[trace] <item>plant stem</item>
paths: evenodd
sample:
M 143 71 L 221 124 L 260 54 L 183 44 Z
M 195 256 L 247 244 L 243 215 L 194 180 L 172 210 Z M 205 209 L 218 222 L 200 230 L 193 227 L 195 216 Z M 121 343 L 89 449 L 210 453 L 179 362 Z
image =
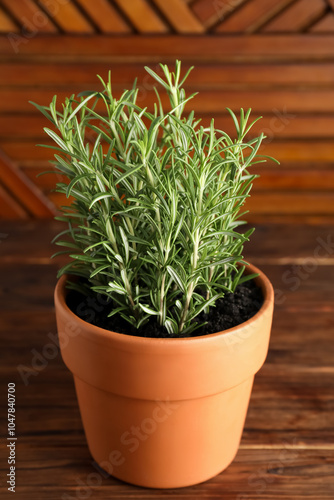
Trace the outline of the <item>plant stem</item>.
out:
M 124 282 L 125 286 L 128 296 L 129 301 L 131 305 L 133 313 L 136 319 L 140 318 L 139 317 L 137 308 L 133 299 L 132 291 L 130 283 L 128 277 L 127 273 L 126 268 L 123 263 L 119 262 L 119 265 L 122 273 L 123 270 L 124 278 Z M 109 219 L 107 219 L 107 222 L 106 227 L 108 236 L 112 246 L 114 250 L 119 255 L 119 251 L 116 240 L 113 233 Z
M 160 325 L 163 325 L 164 321 L 164 301 L 165 285 L 166 273 L 164 273 L 162 277 L 162 280 L 160 292 L 160 302 L 159 317 L 159 321 Z
M 194 290 L 196 285 L 197 280 L 192 280 L 188 286 L 185 305 L 184 306 L 179 326 L 179 333 L 181 333 L 183 329 L 188 312 L 191 299 Z M 199 238 L 199 229 L 197 229 L 196 234 L 194 240 L 194 249 L 192 259 L 192 275 L 196 269 L 197 265 L 198 256 Z

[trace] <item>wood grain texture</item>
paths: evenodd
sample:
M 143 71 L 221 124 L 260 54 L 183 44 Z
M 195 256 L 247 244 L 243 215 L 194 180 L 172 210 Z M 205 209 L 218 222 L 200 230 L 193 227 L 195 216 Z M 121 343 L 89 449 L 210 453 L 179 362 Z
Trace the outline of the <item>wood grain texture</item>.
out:
M 222 21 L 226 15 L 232 12 L 241 5 L 248 0 L 235 0 L 232 2 L 226 2 L 219 0 L 196 0 L 190 5 L 193 11 L 196 15 L 202 22 L 205 27 L 211 27 L 214 23 L 218 23 Z
M 334 147 L 333 140 L 320 140 L 316 139 L 311 141 L 297 140 L 277 140 L 262 145 L 262 153 L 278 159 L 282 162 L 291 163 L 295 162 L 300 164 L 306 162 L 317 164 L 328 163 L 333 162 L 334 152 Z M 15 142 L 3 140 L 0 144 L 1 149 L 15 162 L 27 166 L 36 166 L 36 162 L 45 162 L 53 158 L 53 154 L 51 150 L 47 148 L 37 147 L 34 142 L 21 142 L 15 145 Z M 47 139 L 43 139 L 43 144 L 55 144 Z M 107 148 L 104 143 L 104 152 L 107 153 Z
M 334 29 L 334 13 L 332 12 L 330 13 L 329 13 L 323 17 L 311 27 L 310 31 L 314 33 L 325 33 L 332 32 Z
M 252 129 L 250 136 L 264 132 L 270 140 L 283 139 L 329 139 L 334 137 L 334 110 L 329 114 L 323 114 L 299 113 L 290 108 L 284 110 L 283 106 L 270 110 L 261 109 L 261 101 L 254 100 L 252 108 L 254 118 L 261 113 L 262 119 L 257 122 Z M 42 143 L 47 137 L 43 129 L 46 126 L 53 128 L 43 116 L 29 113 L 21 114 L 4 114 L 0 114 L 0 141 L 18 141 L 36 143 Z M 214 119 L 216 127 L 235 137 L 236 133 L 234 124 L 230 116 L 224 109 L 228 101 L 231 108 L 238 113 L 241 106 L 249 102 L 241 93 L 240 96 L 224 101 L 214 110 L 215 101 L 210 99 L 206 100 L 195 99 L 194 107 L 202 118 L 202 126 L 209 126 L 211 119 Z M 40 102 L 45 104 L 51 101 L 47 97 L 43 98 L 43 92 L 39 92 Z M 210 109 L 204 114 L 207 102 Z M 0 100 L 2 94 L 0 90 Z
M 299 191 L 295 190 L 275 191 L 267 189 L 266 192 L 258 190 L 253 192 L 251 198 L 245 203 L 245 209 L 250 211 L 251 217 L 256 216 L 258 220 L 266 221 L 269 217 L 274 215 L 285 217 L 288 224 L 290 216 L 308 216 L 308 218 L 334 216 L 334 210 L 333 206 L 334 200 L 334 196 L 333 191 L 324 191 L 324 189 L 317 191 L 311 190 Z M 55 192 L 48 192 L 48 198 L 56 207 L 69 205 L 69 199 L 63 194 Z
M 94 22 L 103 33 L 116 33 L 120 34 L 129 33 L 133 31 L 131 27 L 108 0 L 94 0 L 94 3 L 90 0 L 77 0 L 80 6 L 84 8 L 85 12 L 89 15 Z
M 334 169 L 331 165 L 315 168 L 309 167 L 307 168 L 303 165 L 298 168 L 293 165 L 286 164 L 286 165 L 255 166 L 251 172 L 261 175 L 256 180 L 253 187 L 253 195 L 259 191 L 275 191 L 279 193 L 283 191 L 288 192 L 311 192 L 318 191 L 319 193 L 323 192 L 334 191 Z M 53 174 L 39 175 L 47 170 L 52 170 L 52 166 L 45 163 L 44 165 L 38 166 L 21 166 L 25 175 L 41 189 L 45 193 L 49 193 L 54 187 L 56 181 L 62 182 L 66 182 L 65 176 Z
M 27 213 L 36 217 L 52 217 L 55 213 L 55 209 L 49 201 L 43 194 L 39 192 L 35 185 L 27 178 L 24 175 L 16 166 L 12 164 L 8 157 L 0 150 L 0 181 L 6 188 L 12 197 L 17 199 L 25 208 Z
M 95 29 L 89 21 L 80 11 L 74 3 L 69 1 L 54 2 L 47 0 L 38 0 L 38 4 L 42 6 L 48 13 L 51 18 L 55 20 L 64 31 L 70 33 L 94 33 Z
M 39 8 L 33 0 L 21 0 L 17 1 L 7 0 L 1 0 L 2 5 L 4 5 L 22 27 L 26 31 L 30 33 L 55 33 L 59 31 L 48 15 L 44 11 Z
M 296 264 L 304 261 L 314 253 L 318 238 L 325 241 L 329 239 L 334 240 L 334 227 L 332 223 L 320 218 L 317 223 L 313 224 L 299 221 L 295 223 L 287 224 L 284 218 L 279 222 L 264 224 L 256 223 L 256 230 L 251 238 L 251 242 L 245 244 L 246 257 L 256 264 L 270 263 L 283 264 Z M 50 256 L 57 247 L 51 244 L 52 239 L 64 228 L 64 223 L 53 220 L 44 221 L 40 220 L 31 220 L 29 221 L 16 221 L 14 225 L 11 221 L 1 221 L 1 231 L 7 234 L 6 238 L 2 240 L 1 252 L 2 258 L 5 262 L 19 262 L 26 264 L 38 263 L 43 264 L 59 264 L 59 256 L 56 261 L 50 261 Z M 334 264 L 334 252 L 327 254 L 325 250 L 318 255 L 319 265 Z M 282 250 L 283 240 L 290 243 L 284 246 L 284 253 Z M 36 245 L 36 238 L 30 235 L 38 235 L 39 245 Z M 282 239 L 282 245 L 277 245 L 277 238 Z M 298 238 L 294 237 L 298 232 Z M 23 248 L 28 251 L 22 252 Z
M 289 8 L 269 22 L 263 30 L 265 32 L 293 32 L 305 29 L 314 22 L 319 19 L 325 14 L 327 7 L 325 0 L 298 0 Z
M 204 26 L 202 25 L 193 13 L 191 9 L 187 7 L 183 0 L 170 0 L 167 2 L 164 0 L 153 0 L 154 4 L 159 8 L 164 15 L 169 21 L 175 30 L 180 33 L 203 33 L 205 30 Z
M 8 381 L 16 381 L 19 479 L 16 496 L 20 500 L 53 500 L 79 498 L 84 493 L 95 499 L 140 500 L 174 498 L 181 500 L 197 499 L 258 500 L 331 500 L 334 494 L 333 421 L 333 351 L 330 347 L 334 331 L 334 301 L 333 278 L 334 249 L 326 252 L 326 242 L 334 242 L 333 226 L 321 224 L 313 226 L 276 224 L 258 226 L 245 252 L 247 258 L 261 267 L 271 280 L 276 292 L 275 312 L 269 352 L 266 363 L 256 377 L 239 452 L 228 469 L 211 480 L 193 487 L 174 490 L 148 490 L 125 484 L 111 477 L 105 477 L 94 466 L 85 440 L 71 375 L 64 365 L 56 348 L 49 359 L 35 371 L 32 366 L 34 356 L 52 343 L 56 330 L 53 302 L 53 291 L 58 263 L 48 261 L 52 249 L 49 241 L 61 228 L 61 223 L 30 222 L 2 222 L 0 229 L 7 236 L 0 242 L 1 302 L 0 345 L 1 389 L 5 391 Z M 20 364 L 30 371 L 25 386 L 18 370 Z M 0 461 L 1 474 L 7 474 L 7 463 Z M 0 492 L 6 499 L 6 487 L 2 482 Z M 3 405 L 1 416 L 5 417 Z
M 334 111 L 334 91 L 324 89 L 322 92 L 305 90 L 301 90 L 297 93 L 293 91 L 268 91 L 264 93 L 260 91 L 226 91 L 222 92 L 213 90 L 209 91 L 204 90 L 200 93 L 192 100 L 191 104 L 195 111 L 202 113 L 213 113 L 226 110 L 227 105 L 234 109 L 243 107 L 247 109 L 250 107 L 256 112 L 272 112 L 278 114 L 278 119 L 283 117 L 292 122 L 293 118 L 288 114 L 295 112 L 329 113 Z M 156 100 L 151 93 L 148 92 L 139 102 L 147 103 L 152 105 Z M 161 100 L 167 105 L 167 98 Z
M 250 0 L 243 5 L 236 12 L 232 14 L 216 28 L 216 31 L 221 33 L 242 32 L 251 33 L 257 30 L 270 19 L 294 1 L 295 0 Z
M 146 0 L 115 0 L 115 2 L 118 6 L 131 21 L 134 27 L 141 33 L 165 33 L 169 31 L 168 27 L 166 24 Z
M 315 191 L 322 192 L 334 191 L 334 169 L 332 165 L 315 168 L 310 167 L 306 168 L 303 164 L 300 169 L 292 165 L 287 164 L 276 166 L 255 166 L 252 171 L 261 176 L 256 180 L 253 188 L 255 192 L 260 190 L 264 191 L 268 190 L 281 192 L 283 190 L 287 192 L 291 191 L 298 192 L 308 191 L 309 192 Z
M 15 198 L 9 193 L 8 188 L 0 183 L 0 219 L 25 219 L 29 218 L 29 214 L 27 212 Z
M 307 141 L 280 141 L 276 140 L 264 146 L 263 153 L 277 158 L 282 162 L 298 163 L 303 162 L 311 162 L 318 165 L 328 162 L 333 162 L 334 152 L 334 146 L 332 141 L 321 140 Z
M 305 213 L 322 215 L 328 213 L 334 214 L 334 192 L 293 192 L 273 192 L 269 190 L 265 192 L 259 192 L 251 196 L 245 203 L 245 208 L 256 214 L 262 214 L 279 213 L 288 215 L 291 214 L 301 214 Z
M 291 176 L 287 176 L 287 180 L 283 179 L 274 190 L 273 187 L 273 180 L 276 176 L 264 175 L 257 184 L 252 193 L 252 197 L 246 202 L 245 208 L 250 211 L 251 216 L 258 215 L 262 215 L 264 220 L 270 215 L 285 215 L 288 221 L 289 216 L 302 215 L 315 216 L 334 215 L 333 204 L 333 175 L 331 175 L 330 180 L 327 187 L 322 186 L 317 189 L 315 185 L 305 187 L 297 185 L 299 177 L 307 175 L 302 171 L 298 177 L 297 175 L 291 180 Z M 38 184 L 48 198 L 57 206 L 67 206 L 71 200 L 67 199 L 65 195 L 53 192 L 50 188 L 51 186 L 51 180 L 49 185 Z M 309 185 L 314 177 L 310 176 L 309 181 Z M 276 177 L 280 176 L 277 171 Z
M 19 28 L 18 26 L 11 18 L 1 7 L 1 4 L 0 7 L 0 33 L 15 32 L 19 32 Z
M 0 62 L 1 73 L 0 88 L 12 89 L 14 91 L 20 89 L 28 94 L 36 89 L 42 90 L 46 86 L 50 93 L 68 89 L 69 93 L 88 86 L 100 86 L 96 74 L 106 78 L 111 69 L 113 86 L 117 90 L 131 86 L 137 77 L 139 85 L 147 85 L 149 91 L 153 84 L 153 79 L 147 74 L 142 63 L 117 63 L 75 62 L 71 63 L 61 62 L 54 63 L 34 61 L 30 63 L 20 62 L 16 59 Z M 219 65 L 204 63 L 197 61 L 186 82 L 185 88 L 196 90 L 210 89 L 238 89 L 249 90 L 255 87 L 268 90 L 273 90 L 279 88 L 295 89 L 296 93 L 300 88 L 312 88 L 316 89 L 331 88 L 334 77 L 334 63 L 302 63 L 298 64 L 290 63 L 266 63 L 256 62 L 252 64 L 236 62 Z M 184 72 L 188 71 L 190 65 L 184 62 L 182 66 Z M 157 63 L 152 67 L 158 67 Z
M 43 13 L 36 4 L 39 1 L 42 8 L 46 10 L 47 20 L 43 19 L 42 25 L 38 26 L 38 31 L 42 33 L 56 31 L 60 33 L 89 33 L 93 27 L 97 33 L 109 33 L 114 35 L 131 32 L 148 34 L 161 33 L 206 33 L 215 32 L 246 33 L 262 33 L 267 23 L 277 19 L 282 31 L 298 33 L 308 31 L 315 21 L 333 6 L 332 0 L 170 0 L 165 2 L 161 0 L 99 0 L 93 1 L 85 0 L 1 0 L 0 4 L 5 5 L 2 30 L 7 31 L 10 24 L 10 17 L 6 20 L 7 8 L 13 13 L 17 22 L 17 30 L 24 34 L 28 32 L 35 32 L 34 24 L 37 18 L 42 19 Z M 281 12 L 285 18 L 290 17 L 285 30 L 279 19 Z M 295 6 L 300 1 L 301 9 Z
M 334 40 L 334 35 L 324 35 L 320 34 L 315 37 L 309 34 L 301 36 L 296 34 L 275 36 L 262 34 L 263 35 L 225 36 L 206 37 L 191 35 L 187 36 L 186 43 L 181 43 L 178 35 L 125 36 L 117 36 L 107 37 L 98 35 L 92 36 L 81 36 L 67 35 L 52 38 L 52 44 L 49 43 L 51 37 L 44 35 L 32 38 L 29 42 L 21 45 L 19 53 L 15 57 L 16 61 L 28 62 L 37 60 L 47 62 L 59 60 L 77 63 L 81 61 L 90 62 L 127 63 L 134 62 L 157 63 L 162 61 L 175 64 L 175 58 L 181 58 L 184 63 L 202 62 L 211 63 L 238 61 L 239 62 L 297 62 L 334 62 L 333 46 Z M 7 60 L 13 56 L 13 50 L 6 36 L 0 36 L 0 61 Z
M 202 115 L 213 115 L 226 111 L 226 106 L 238 111 L 242 107 L 246 109 L 252 108 L 253 113 L 267 113 L 277 118 L 276 122 L 280 122 L 284 124 L 290 124 L 296 119 L 302 120 L 304 116 L 300 113 L 317 115 L 326 114 L 323 119 L 330 119 L 334 112 L 334 90 L 324 89 L 320 92 L 315 90 L 268 90 L 264 92 L 260 90 L 201 90 L 198 94 L 188 105 L 186 109 L 193 110 Z M 55 89 L 30 90 L 27 101 L 27 91 L 23 89 L 0 89 L 0 113 L 8 115 L 13 114 L 12 120 L 19 114 L 37 114 L 36 108 L 28 101 L 36 102 L 41 105 L 49 105 L 55 93 Z M 154 104 L 157 100 L 156 96 L 150 85 L 146 88 L 140 87 L 137 103 L 141 106 L 148 106 L 149 110 L 154 110 Z M 59 103 L 63 103 L 66 97 L 70 97 L 73 93 L 78 94 L 83 86 L 56 91 Z M 167 94 L 161 93 L 161 99 L 165 109 L 170 109 L 170 102 Z M 96 109 L 101 112 L 106 112 L 105 106 L 101 100 L 97 105 Z M 123 93 L 123 89 L 115 89 L 114 94 L 117 99 Z M 101 85 L 96 84 L 92 90 L 101 90 Z

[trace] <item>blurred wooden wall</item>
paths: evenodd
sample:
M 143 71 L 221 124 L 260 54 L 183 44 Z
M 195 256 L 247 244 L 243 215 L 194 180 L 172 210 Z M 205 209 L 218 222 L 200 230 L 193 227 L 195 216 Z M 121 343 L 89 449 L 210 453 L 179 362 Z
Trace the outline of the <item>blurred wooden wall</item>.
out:
M 187 85 L 188 91 L 201 91 L 192 104 L 206 124 L 214 116 L 217 125 L 232 133 L 233 125 L 225 110 L 227 106 L 236 111 L 241 107 L 252 107 L 254 115 L 263 115 L 256 131 L 264 131 L 268 137 L 263 153 L 280 159 L 281 166 L 270 165 L 258 167 L 261 178 L 257 181 L 248 207 L 255 218 L 331 216 L 334 212 L 334 0 L 51 0 L 0 0 L 0 214 L 1 218 L 26 219 L 52 216 L 57 205 L 65 201 L 51 191 L 55 178 L 51 174 L 35 178 L 39 172 L 49 168 L 50 150 L 36 147 L 35 143 L 48 142 L 43 132 L 46 122 L 27 101 L 31 100 L 43 104 L 48 104 L 54 94 L 58 94 L 60 102 L 64 97 L 84 90 L 101 88 L 95 74 L 105 77 L 111 68 L 114 90 L 118 94 L 138 77 L 141 103 L 153 104 L 152 80 L 143 71 L 144 64 L 156 68 L 159 62 L 174 64 L 176 58 L 182 59 L 184 69 L 195 64 Z

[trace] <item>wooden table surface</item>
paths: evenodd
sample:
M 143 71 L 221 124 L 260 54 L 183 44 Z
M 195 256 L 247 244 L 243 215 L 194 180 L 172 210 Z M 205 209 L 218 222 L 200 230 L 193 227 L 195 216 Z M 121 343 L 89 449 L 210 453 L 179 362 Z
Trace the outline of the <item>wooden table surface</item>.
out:
M 71 375 L 64 365 L 56 347 L 49 347 L 56 332 L 53 297 L 58 262 L 48 260 L 54 250 L 48 241 L 60 229 L 55 222 L 0 222 L 1 288 L 0 315 L 1 349 L 1 422 L 6 424 L 7 383 L 16 382 L 16 407 L 17 457 L 16 497 L 7 491 L 6 478 L 8 471 L 6 441 L 2 440 L 0 490 L 2 498 L 15 498 L 20 500 L 123 499 L 160 499 L 172 497 L 177 499 L 272 500 L 317 500 L 334 499 L 334 228 L 329 224 L 277 224 L 259 225 L 244 255 L 262 269 L 272 281 L 276 291 L 275 313 L 269 354 L 265 365 L 256 377 L 245 427 L 239 451 L 234 461 L 226 471 L 207 482 L 193 487 L 173 490 L 149 490 L 129 485 L 115 479 L 103 477 L 95 468 L 87 448 L 75 396 Z M 2 425 L 2 438 L 7 438 L 7 427 Z

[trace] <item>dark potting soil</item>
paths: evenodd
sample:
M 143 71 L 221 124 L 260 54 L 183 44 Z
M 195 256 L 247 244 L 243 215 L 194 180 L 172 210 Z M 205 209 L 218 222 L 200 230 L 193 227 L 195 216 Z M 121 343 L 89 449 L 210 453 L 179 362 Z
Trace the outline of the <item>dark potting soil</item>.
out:
M 112 304 L 102 297 L 94 295 L 87 297 L 74 290 L 70 290 L 66 299 L 67 304 L 74 314 L 87 322 L 107 330 L 134 336 L 155 338 L 192 337 L 210 334 L 228 329 L 236 326 L 248 320 L 258 312 L 263 303 L 263 295 L 261 289 L 256 285 L 254 279 L 237 286 L 235 292 L 225 294 L 224 298 L 218 300 L 215 307 L 211 307 L 208 315 L 203 312 L 195 319 L 198 323 L 207 322 L 205 325 L 197 329 L 189 335 L 175 334 L 169 334 L 165 328 L 161 326 L 153 319 L 148 321 L 141 329 L 136 329 L 132 326 L 118 314 L 109 318 L 108 315 L 112 309 Z

